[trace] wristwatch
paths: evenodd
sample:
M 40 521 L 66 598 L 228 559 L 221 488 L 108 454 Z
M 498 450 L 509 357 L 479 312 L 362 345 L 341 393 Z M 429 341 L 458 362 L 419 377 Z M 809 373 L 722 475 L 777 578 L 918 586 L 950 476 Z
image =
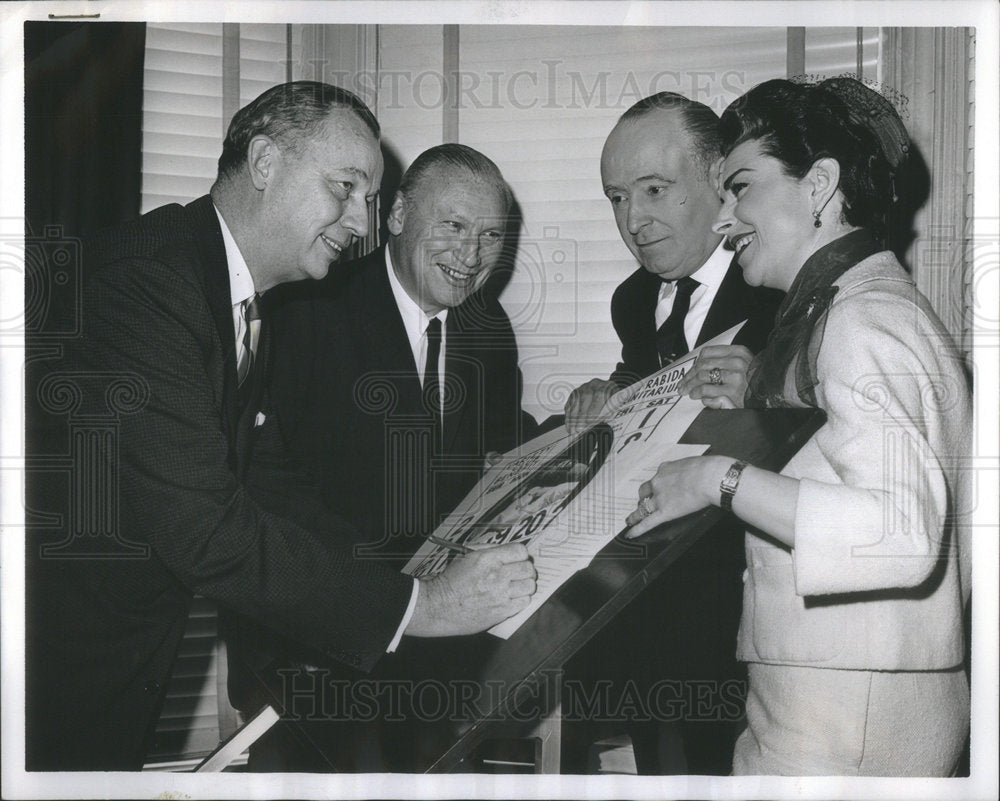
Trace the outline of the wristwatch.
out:
M 746 462 L 738 460 L 731 465 L 720 483 L 720 507 L 725 511 L 732 511 L 732 501 L 738 486 L 743 470 L 748 466 Z

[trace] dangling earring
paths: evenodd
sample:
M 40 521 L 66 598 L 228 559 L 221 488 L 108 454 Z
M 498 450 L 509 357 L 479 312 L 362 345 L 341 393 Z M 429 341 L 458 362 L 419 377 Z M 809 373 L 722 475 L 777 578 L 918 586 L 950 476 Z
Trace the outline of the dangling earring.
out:
M 818 208 L 813 210 L 813 228 L 823 228 L 823 222 L 819 217 L 826 209 L 827 205 L 833 198 L 833 193 L 832 191 L 827 199 L 823 201 L 823 205 Z M 815 197 L 815 190 L 813 193 Z
M 819 209 L 812 212 L 812 216 L 814 217 L 814 228 L 818 228 L 822 227 L 822 222 L 820 218 L 821 215 L 832 198 L 834 196 L 831 194 Z

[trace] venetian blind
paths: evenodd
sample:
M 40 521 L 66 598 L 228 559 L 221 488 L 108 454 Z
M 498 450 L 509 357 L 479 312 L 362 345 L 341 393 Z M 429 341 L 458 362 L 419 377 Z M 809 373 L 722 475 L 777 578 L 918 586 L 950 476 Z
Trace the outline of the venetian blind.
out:
M 708 104 L 718 112 L 748 88 L 766 79 L 785 76 L 787 39 L 785 28 L 712 28 L 524 26 L 463 26 L 458 29 L 458 75 L 443 74 L 445 42 L 441 26 L 380 26 L 379 115 L 388 142 L 405 167 L 422 150 L 440 142 L 446 114 L 457 113 L 459 141 L 485 152 L 498 164 L 515 192 L 522 218 L 515 271 L 500 297 L 515 326 L 525 380 L 524 407 L 540 419 L 560 411 L 571 388 L 593 377 L 607 377 L 621 354 L 610 319 L 610 299 L 614 289 L 637 265 L 619 236 L 600 184 L 599 161 L 603 143 L 619 115 L 638 99 L 658 91 L 676 91 Z M 859 61 L 859 28 L 810 28 L 806 30 L 806 73 L 829 75 L 856 72 Z M 864 76 L 874 77 L 878 48 L 878 30 L 868 28 L 860 38 Z
M 593 377 L 607 378 L 620 356 L 620 345 L 610 320 L 610 300 L 615 287 L 638 266 L 615 227 L 611 208 L 602 191 L 599 168 L 602 144 L 621 113 L 641 98 L 659 91 L 675 91 L 705 103 L 720 113 L 729 102 L 758 81 L 785 75 L 786 35 L 784 28 L 675 28 L 523 27 L 496 29 L 482 27 L 461 29 L 461 68 L 474 75 L 502 72 L 508 88 L 504 104 L 464 102 L 459 111 L 461 141 L 486 152 L 497 161 L 516 193 L 523 219 L 516 269 L 501 298 L 516 327 L 525 381 L 524 406 L 539 418 L 560 412 L 571 389 Z
M 143 213 L 166 203 L 186 203 L 206 193 L 214 180 L 227 120 L 223 116 L 223 24 L 157 24 L 149 23 L 147 27 L 143 109 L 143 164 L 141 209 Z M 232 25 L 238 33 L 239 106 L 244 105 L 269 87 L 286 80 L 287 26 L 278 24 Z

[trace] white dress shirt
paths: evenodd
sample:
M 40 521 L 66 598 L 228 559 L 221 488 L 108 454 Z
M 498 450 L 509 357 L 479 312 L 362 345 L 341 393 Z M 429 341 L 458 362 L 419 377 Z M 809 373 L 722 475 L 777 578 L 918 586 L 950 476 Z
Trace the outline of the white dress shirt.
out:
M 423 386 L 427 368 L 426 364 L 428 347 L 426 329 L 431 319 L 408 294 L 395 274 L 388 248 L 386 248 L 385 255 L 389 283 L 404 325 L 413 356 L 418 375 Z M 446 344 L 446 321 L 449 309 L 444 309 L 435 316 L 441 323 L 441 344 L 437 368 L 440 385 L 443 385 L 442 377 L 445 363 Z
M 689 277 L 700 283 L 692 294 L 689 309 L 684 319 L 684 333 L 689 349 L 694 347 L 711 306 L 733 258 L 733 252 L 725 249 L 723 239 L 704 264 Z M 655 328 L 659 329 L 671 312 L 676 294 L 675 281 L 663 281 L 660 289 L 655 314 Z
M 247 324 L 243 313 L 243 304 L 257 293 L 247 264 L 218 208 L 213 206 L 220 223 L 227 261 L 236 347 L 236 361 L 238 365 L 243 357 L 244 346 L 243 341 Z

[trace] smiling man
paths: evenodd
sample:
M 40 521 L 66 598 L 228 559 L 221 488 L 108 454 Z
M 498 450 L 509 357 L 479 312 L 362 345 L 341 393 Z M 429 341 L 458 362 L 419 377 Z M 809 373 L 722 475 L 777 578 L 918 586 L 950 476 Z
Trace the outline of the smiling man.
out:
M 507 451 L 536 432 L 535 420 L 521 410 L 522 384 L 514 335 L 508 318 L 496 298 L 479 291 L 500 264 L 513 196 L 496 165 L 480 152 L 460 144 L 444 144 L 422 153 L 406 171 L 387 215 L 388 243 L 367 256 L 332 273 L 324 282 L 283 287 L 270 299 L 276 356 L 269 386 L 270 401 L 267 420 L 261 428 L 248 479 L 250 490 L 268 509 L 292 516 L 300 514 L 299 489 L 284 473 L 287 462 L 303 464 L 330 509 L 354 524 L 352 543 L 359 563 L 402 566 L 427 535 L 478 481 L 488 451 Z M 399 763 L 380 762 L 380 748 L 365 747 L 366 763 L 354 762 L 362 736 L 344 719 L 282 722 L 251 751 L 250 769 L 291 770 L 399 770 Z M 230 644 L 230 694 L 238 708 L 253 713 L 263 695 L 279 693 L 297 667 L 308 665 L 308 682 L 315 682 L 317 666 L 330 679 L 356 679 L 357 674 L 266 632 L 242 629 L 244 635 Z
M 367 540 L 375 536 L 380 557 L 404 559 L 478 479 L 486 452 L 508 450 L 537 429 L 532 418 L 520 409 L 522 384 L 512 326 L 497 299 L 479 291 L 500 264 L 513 196 L 496 165 L 482 153 L 460 144 L 444 144 L 423 152 L 406 171 L 388 212 L 388 244 L 317 283 L 284 287 L 272 296 L 270 313 L 277 355 L 270 380 L 270 409 L 250 471 L 255 490 L 279 508 L 295 502 L 293 493 L 271 474 L 287 455 L 306 466 L 323 492 L 327 505 L 355 523 Z M 402 448 L 403 431 L 425 450 Z M 440 467 L 430 475 L 432 457 Z
M 662 92 L 639 101 L 621 116 L 605 143 L 601 159 L 601 179 L 621 237 L 639 263 L 639 268 L 616 288 L 611 303 L 612 320 L 622 344 L 622 359 L 609 380 L 595 379 L 573 391 L 565 407 L 569 427 L 584 426 L 614 392 L 646 376 L 745 319 L 747 323 L 733 341 L 755 353 L 764 346 L 782 295 L 776 291 L 748 286 L 732 253 L 724 249 L 722 236 L 712 230 L 722 202 L 709 171 L 719 158 L 718 117 L 709 107 L 674 93 Z
M 69 347 L 68 359 L 42 375 L 31 375 L 51 415 L 38 426 L 86 418 L 107 428 L 93 460 L 75 467 L 73 496 L 58 479 L 51 482 L 51 496 L 94 511 L 87 520 L 61 507 L 54 527 L 33 526 L 28 558 L 27 764 L 30 770 L 139 770 L 159 714 L 194 593 L 307 645 L 325 658 L 368 670 L 405 634 L 426 637 L 479 632 L 525 607 L 534 588 L 534 570 L 522 545 L 513 545 L 458 560 L 437 578 L 417 582 L 381 564 L 358 561 L 349 546 L 353 532 L 342 519 L 328 513 L 300 475 L 294 515 L 280 516 L 266 510 L 246 492 L 246 469 L 260 422 L 266 418 L 263 374 L 271 353 L 266 324 L 254 311 L 257 297 L 284 282 L 323 277 L 342 250 L 368 231 L 368 211 L 382 177 L 378 122 L 355 95 L 327 84 L 302 81 L 271 88 L 233 117 L 211 193 L 185 206 L 167 205 L 85 244 L 87 282 L 81 305 L 82 333 Z
M 393 273 L 409 299 L 429 318 L 441 315 L 439 319 L 446 320 L 446 310 L 458 306 L 482 286 L 498 264 L 501 254 L 511 202 L 510 192 L 499 171 L 489 159 L 471 148 L 455 144 L 449 144 L 430 149 L 416 159 L 404 176 L 391 208 L 388 219 L 390 260 Z

